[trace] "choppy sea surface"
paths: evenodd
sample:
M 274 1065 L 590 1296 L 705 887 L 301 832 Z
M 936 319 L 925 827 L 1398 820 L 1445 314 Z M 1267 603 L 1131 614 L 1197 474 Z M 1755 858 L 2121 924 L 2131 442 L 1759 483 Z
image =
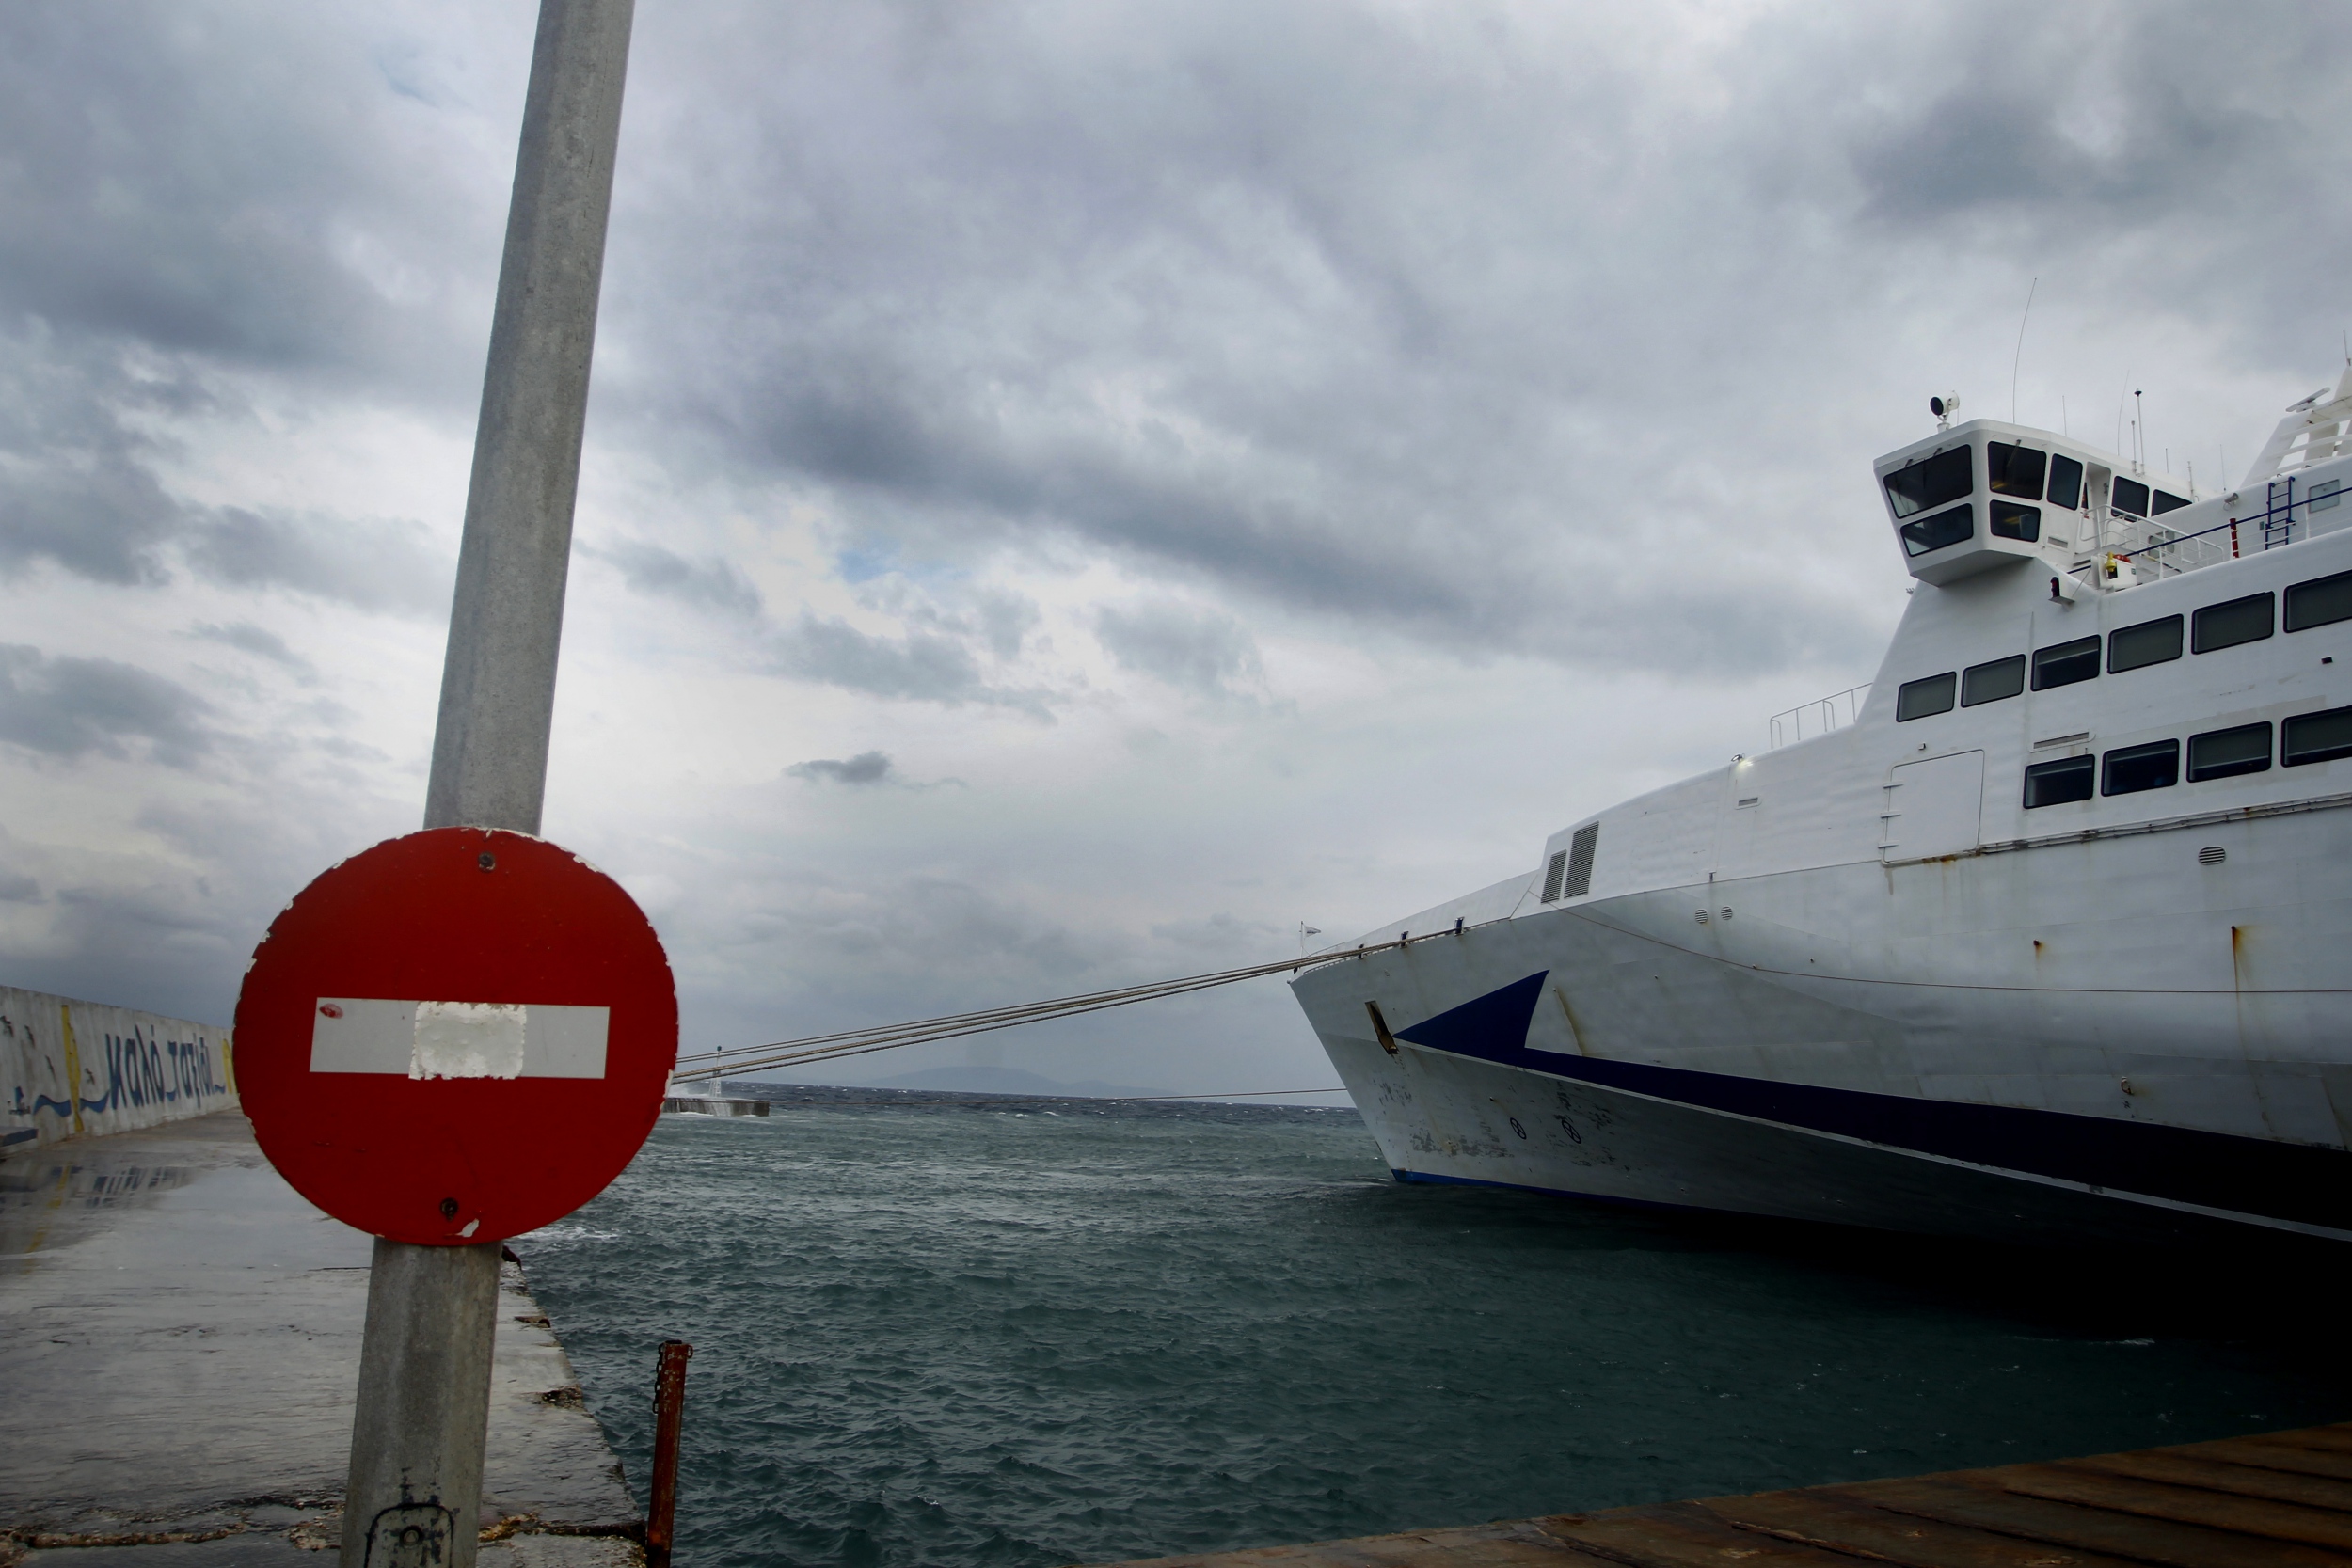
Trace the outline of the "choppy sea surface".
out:
M 1028 1568 L 1294 1542 L 2156 1445 L 2352 1418 L 2352 1370 L 2339 1325 L 2344 1270 L 2300 1253 L 2099 1257 L 1630 1212 L 1509 1192 L 1394 1184 L 1353 1113 L 779 1107 L 764 1120 L 664 1117 L 640 1158 L 602 1197 L 566 1221 L 515 1243 L 642 1501 L 649 1452 L 654 1348 L 665 1337 L 692 1342 L 677 1536 L 682 1565 L 961 1565 Z

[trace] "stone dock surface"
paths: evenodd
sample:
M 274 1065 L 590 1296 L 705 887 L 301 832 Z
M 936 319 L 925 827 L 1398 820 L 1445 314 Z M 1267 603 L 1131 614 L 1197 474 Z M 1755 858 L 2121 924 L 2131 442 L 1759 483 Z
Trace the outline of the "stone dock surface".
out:
M 326 1216 L 294 1192 L 261 1155 L 245 1117 L 233 1108 L 151 1128 L 10 1150 L 0 1162 L 0 1566 L 197 1568 L 284 1561 L 318 1567 L 338 1540 L 372 1239 Z M 600 1430 L 585 1412 L 566 1356 L 513 1260 L 505 1264 L 496 1348 L 480 1561 L 487 1568 L 640 1564 L 640 1518 Z

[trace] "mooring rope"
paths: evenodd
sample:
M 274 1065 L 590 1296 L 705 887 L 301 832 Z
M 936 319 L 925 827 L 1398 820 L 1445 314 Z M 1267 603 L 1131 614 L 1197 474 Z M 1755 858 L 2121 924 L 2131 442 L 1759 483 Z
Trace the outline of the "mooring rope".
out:
M 1025 1096 L 990 1094 L 978 1099 L 923 1098 L 919 1099 L 774 1101 L 771 1103 L 797 1104 L 820 1109 L 848 1108 L 1007 1108 L 1038 1105 L 1130 1105 L 1201 1100 L 1216 1101 L 1319 1094 L 1343 1094 L 1350 1092 L 1342 1085 L 1328 1087 L 1275 1091 L 1232 1091 L 1212 1093 L 1118 1096 L 1050 1095 Z M 810 1085 L 784 1085 L 767 1086 L 785 1090 Z M 904 1091 L 915 1095 L 930 1095 L 936 1091 Z M 1342 1109 L 1345 1107 L 1312 1107 L 1309 1109 Z
M 874 1053 L 1117 1007 L 1400 948 L 1453 932 L 1448 930 L 1282 960 L 1042 1001 L 994 1007 L 879 1027 L 838 1031 L 748 1047 L 680 1056 L 675 1069 L 676 1077 L 702 1078 Z

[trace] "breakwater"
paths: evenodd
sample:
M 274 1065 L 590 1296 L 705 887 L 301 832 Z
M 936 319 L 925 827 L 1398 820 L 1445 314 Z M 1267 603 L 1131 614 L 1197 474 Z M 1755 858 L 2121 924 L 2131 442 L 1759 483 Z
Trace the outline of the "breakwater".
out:
M 130 1008 L 12 988 L 0 988 L 0 1148 L 54 1142 L 70 1137 L 133 1131 L 237 1105 L 231 1033 L 224 1028 Z

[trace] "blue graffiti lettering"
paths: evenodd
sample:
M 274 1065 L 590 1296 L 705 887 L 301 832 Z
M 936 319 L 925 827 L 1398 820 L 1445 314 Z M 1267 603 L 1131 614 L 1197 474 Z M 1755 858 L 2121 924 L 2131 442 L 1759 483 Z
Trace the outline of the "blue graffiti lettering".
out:
M 120 1104 L 125 1098 L 132 1098 L 135 1104 L 137 1091 L 135 1084 L 126 1072 L 124 1041 L 109 1033 L 105 1037 L 107 1063 L 107 1091 L 94 1108 L 103 1111 Z M 134 1065 L 130 1071 L 136 1072 Z

